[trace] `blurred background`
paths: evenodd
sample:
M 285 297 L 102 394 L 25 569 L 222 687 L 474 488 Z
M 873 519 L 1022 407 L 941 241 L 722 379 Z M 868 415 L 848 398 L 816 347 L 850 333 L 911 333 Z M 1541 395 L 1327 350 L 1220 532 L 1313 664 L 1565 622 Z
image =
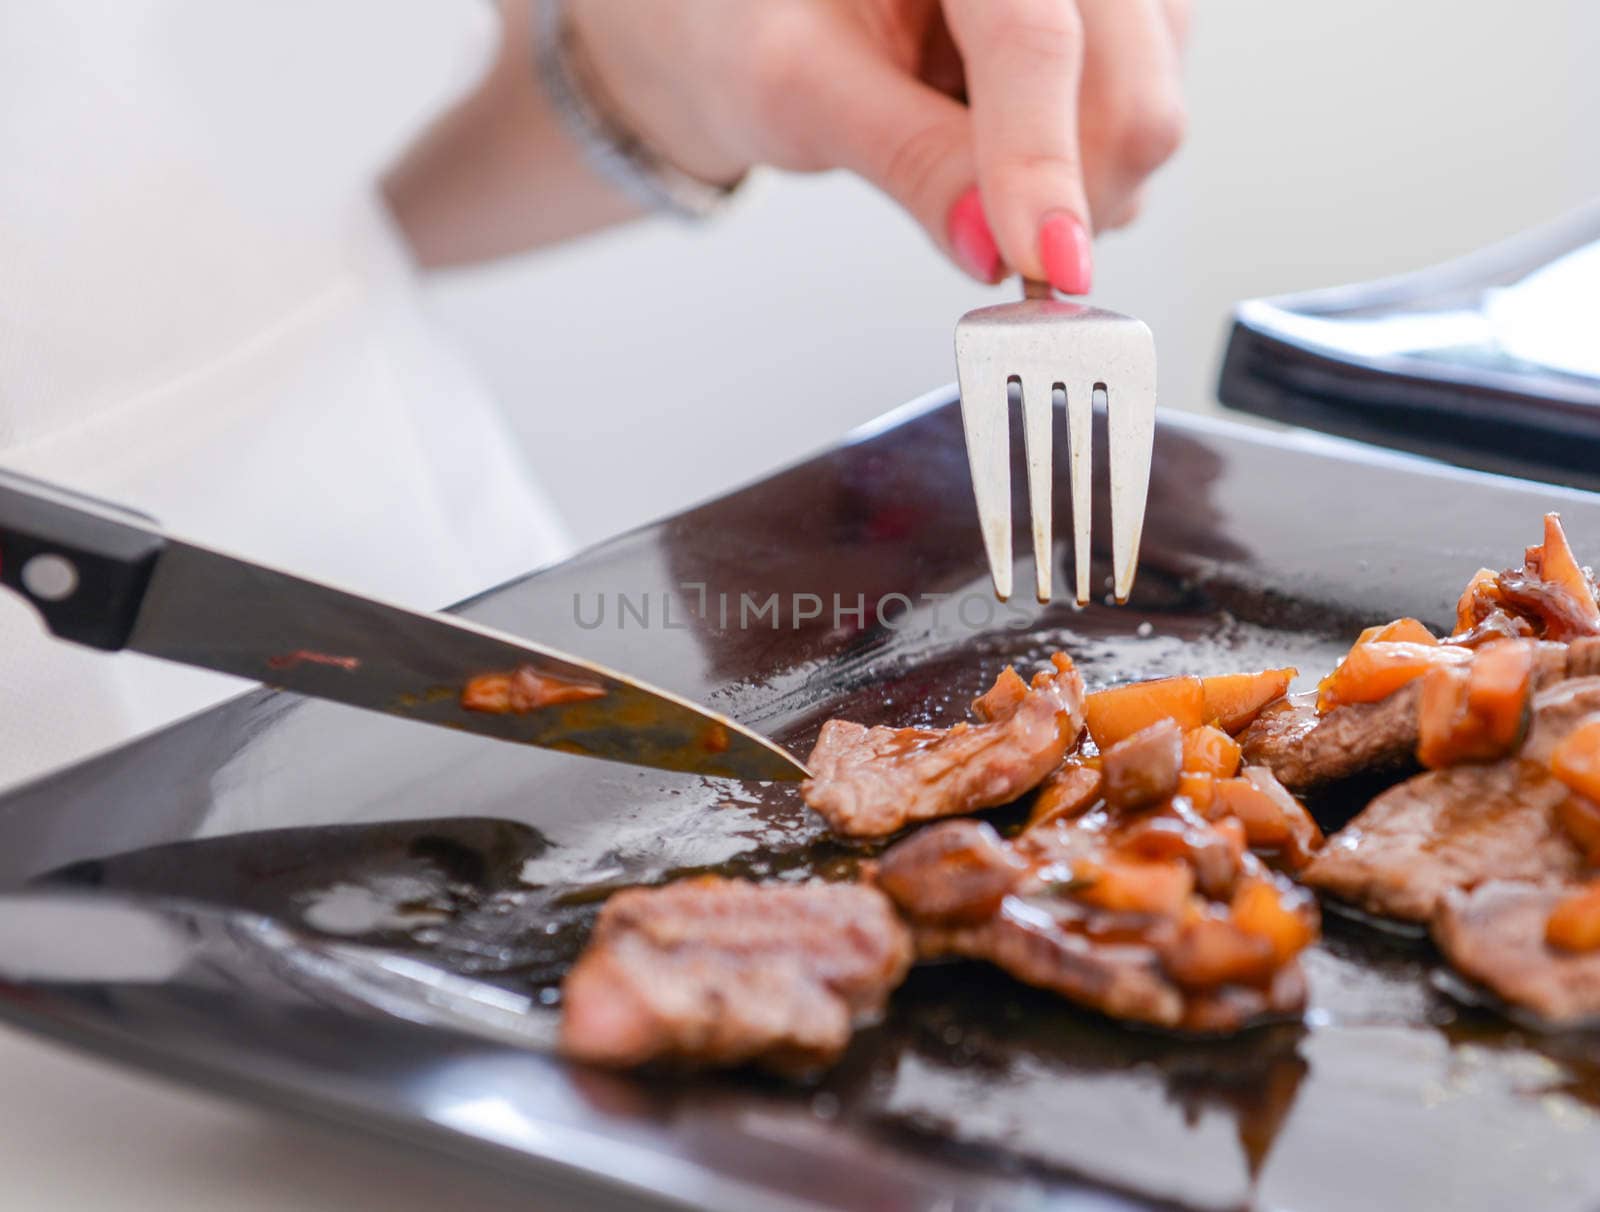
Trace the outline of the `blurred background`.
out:
M 1350 0 L 1313 6 L 1270 0 L 1197 0 L 1188 66 L 1189 138 L 1179 157 L 1156 177 L 1140 221 L 1099 241 L 1095 302 L 1142 317 L 1156 332 L 1164 407 L 1209 410 L 1230 307 L 1239 299 L 1394 274 L 1465 252 L 1600 196 L 1599 5 L 1592 0 L 1548 0 L 1520 6 L 1461 5 L 1454 0 Z M 975 286 L 932 254 L 918 230 L 864 185 L 835 176 L 758 178 L 723 220 L 696 230 L 657 220 L 553 252 L 433 278 L 428 302 L 504 403 L 530 460 L 584 543 L 671 511 L 794 460 L 864 420 L 952 379 L 951 328 L 962 311 L 1009 295 Z

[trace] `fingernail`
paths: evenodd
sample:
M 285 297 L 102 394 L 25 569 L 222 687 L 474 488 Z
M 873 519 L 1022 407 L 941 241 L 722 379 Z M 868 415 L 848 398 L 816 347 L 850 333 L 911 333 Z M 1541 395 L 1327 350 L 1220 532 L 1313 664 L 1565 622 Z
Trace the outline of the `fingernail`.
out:
M 1089 293 L 1092 283 L 1092 245 L 1083 223 L 1072 213 L 1057 209 L 1046 214 L 1040 226 L 1040 255 L 1049 282 L 1058 290 L 1066 294 L 1081 295 Z
M 947 217 L 947 235 L 956 259 L 963 269 L 980 280 L 993 284 L 1001 278 L 1001 260 L 997 244 L 985 218 L 978 189 L 975 185 L 960 196 L 952 206 Z

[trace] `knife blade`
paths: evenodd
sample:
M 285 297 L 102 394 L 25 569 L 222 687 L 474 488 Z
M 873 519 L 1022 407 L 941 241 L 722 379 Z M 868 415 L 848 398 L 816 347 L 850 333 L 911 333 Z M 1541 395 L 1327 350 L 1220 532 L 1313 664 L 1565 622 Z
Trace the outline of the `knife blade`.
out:
M 0 471 L 0 581 L 34 604 L 56 637 L 109 651 L 128 650 L 267 683 L 300 694 L 503 740 L 643 766 L 739 779 L 791 781 L 806 777 L 805 768 L 783 749 L 725 716 L 593 662 L 452 616 L 414 611 L 168 536 L 149 517 L 14 473 Z

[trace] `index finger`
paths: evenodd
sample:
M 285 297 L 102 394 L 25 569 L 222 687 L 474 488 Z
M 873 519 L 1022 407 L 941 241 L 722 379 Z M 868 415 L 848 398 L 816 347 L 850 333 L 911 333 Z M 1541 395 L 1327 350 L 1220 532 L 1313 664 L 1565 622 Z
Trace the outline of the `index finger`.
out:
M 1045 280 L 1066 293 L 1086 294 L 1092 280 L 1092 256 L 1078 132 L 1078 99 L 1083 57 L 1083 28 L 1075 0 L 944 0 L 947 23 L 963 57 L 974 127 L 976 165 L 985 211 L 1005 261 L 1028 278 Z

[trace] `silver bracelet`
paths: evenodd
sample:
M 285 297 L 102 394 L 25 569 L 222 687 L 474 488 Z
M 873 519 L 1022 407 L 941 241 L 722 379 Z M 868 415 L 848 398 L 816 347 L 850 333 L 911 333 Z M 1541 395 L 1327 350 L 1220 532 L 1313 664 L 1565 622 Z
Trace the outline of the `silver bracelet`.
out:
M 703 220 L 720 209 L 744 178 L 727 185 L 713 185 L 683 172 L 617 119 L 615 106 L 606 103 L 603 92 L 575 42 L 564 0 L 538 0 L 533 31 L 536 76 L 563 126 L 594 170 L 645 208 L 689 220 Z

